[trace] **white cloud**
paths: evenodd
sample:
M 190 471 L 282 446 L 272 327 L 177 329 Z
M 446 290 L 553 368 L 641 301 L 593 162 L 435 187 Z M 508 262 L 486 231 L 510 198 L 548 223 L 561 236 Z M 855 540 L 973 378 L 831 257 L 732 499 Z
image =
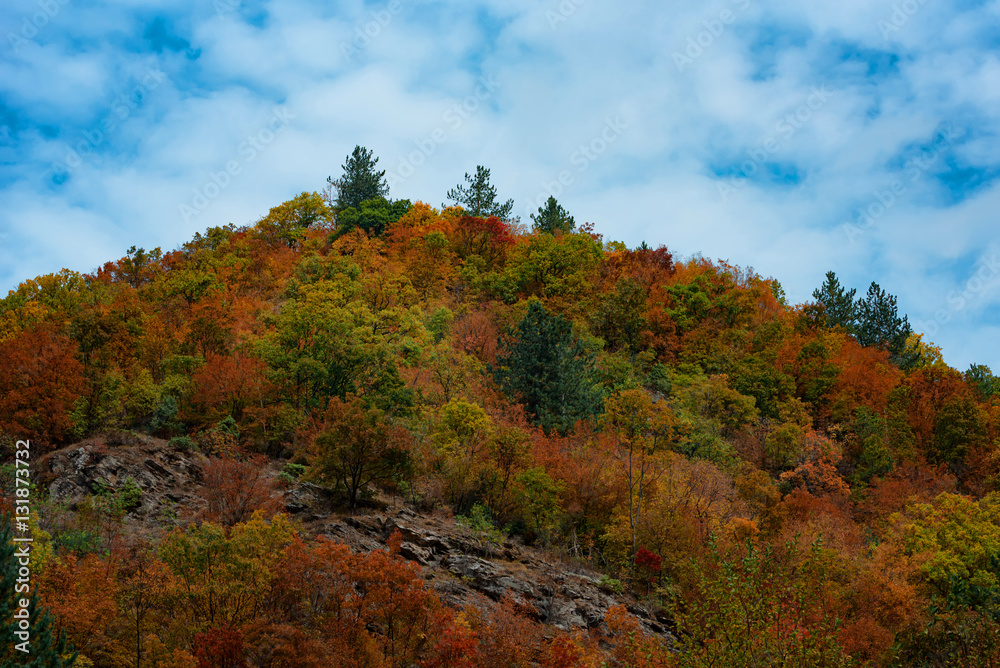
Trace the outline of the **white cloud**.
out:
M 173 247 L 207 225 L 251 222 L 298 191 L 319 189 L 357 143 L 374 149 L 386 171 L 415 167 L 392 194 L 440 205 L 447 191 L 478 164 L 488 165 L 502 196 L 515 198 L 515 212 L 523 214 L 563 170 L 573 176 L 558 198 L 581 221 L 593 221 L 607 237 L 728 259 L 779 279 L 792 299 L 805 300 L 831 268 L 862 293 L 872 279 L 898 295 L 914 321 L 926 320 L 964 278 L 960 264 L 991 240 L 997 189 L 986 187 L 958 206 L 944 209 L 930 170 L 852 245 L 842 223 L 901 175 L 900 151 L 929 143 L 944 122 L 970 132 L 953 150 L 967 164 L 988 167 L 995 163 L 999 65 L 986 43 L 982 17 L 999 5 L 962 15 L 944 3 L 927 3 L 884 39 L 878 22 L 891 18 L 894 2 L 824 4 L 793 2 L 619 3 L 537 1 L 452 3 L 406 0 L 386 19 L 388 4 L 356 1 L 347 3 L 271 2 L 261 26 L 246 24 L 235 11 L 220 17 L 210 5 L 189 6 L 190 15 L 169 3 L 160 3 L 200 58 L 174 53 L 136 55 L 145 25 L 157 14 L 147 3 L 106 1 L 95 7 L 67 6 L 28 57 L 0 60 L 0 85 L 16 118 L 15 167 L 0 167 L 0 228 L 6 261 L 0 287 L 65 266 L 86 271 L 136 245 Z M 61 187 L 53 187 L 44 173 L 135 79 L 153 61 L 170 76 Z M 1000 365 L 980 326 L 997 300 L 984 295 L 980 306 L 966 308 L 936 335 L 948 361 L 961 367 L 974 360 Z M 769 161 L 796 168 L 802 182 L 779 187 L 753 179 L 723 201 L 711 169 L 744 161 L 770 139 L 778 143 Z M 203 212 L 184 220 L 178 210 L 234 159 L 242 168 Z M 278 105 L 295 117 L 251 162 L 239 145 L 263 128 Z M 627 127 L 581 170 L 577 151 L 599 137 L 607 120 L 620 116 Z M 838 61 L 839 51 L 898 52 L 897 71 L 869 73 L 867 60 Z M 789 135 L 779 124 L 809 101 L 814 85 L 830 91 L 829 98 Z M 454 108 L 475 93 L 481 75 L 495 79 L 500 87 L 457 116 Z M 673 55 L 700 37 L 708 45 L 680 72 Z M 725 9 L 735 18 L 718 34 L 705 35 Z M 9 26 L 31 5 L 4 10 Z M 437 129 L 446 137 L 422 150 Z

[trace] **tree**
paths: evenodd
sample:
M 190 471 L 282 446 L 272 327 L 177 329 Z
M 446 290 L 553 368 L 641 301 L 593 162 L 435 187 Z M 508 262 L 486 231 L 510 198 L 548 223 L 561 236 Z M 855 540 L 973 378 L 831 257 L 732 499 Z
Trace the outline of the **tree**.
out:
M 476 217 L 485 218 L 495 216 L 503 220 L 507 220 L 513 208 L 513 202 L 511 198 L 501 205 L 498 201 L 496 187 L 490 184 L 490 170 L 480 165 L 476 169 L 475 178 L 465 173 L 465 180 L 469 183 L 468 187 L 460 184 L 448 191 L 447 197 L 465 209 L 466 214 Z
M 855 332 L 858 342 L 863 346 L 888 350 L 892 360 L 898 366 L 905 367 L 907 362 L 903 354 L 907 339 L 912 331 L 906 316 L 899 318 L 897 310 L 897 297 L 888 294 L 873 281 L 869 287 L 866 297 L 857 301 L 858 320 Z
M 343 167 L 343 175 L 337 181 L 328 176 L 328 183 L 337 189 L 338 195 L 335 209 L 339 212 L 350 207 L 358 208 L 363 201 L 387 196 L 388 190 L 384 171 L 376 171 L 377 158 L 373 158 L 373 152 L 357 145 L 352 154 L 347 157 Z
M 629 519 L 631 543 L 630 561 L 637 551 L 636 529 L 642 510 L 643 494 L 648 483 L 647 478 L 653 469 L 655 453 L 677 440 L 679 429 L 672 412 L 664 401 L 654 402 L 648 393 L 643 390 L 626 390 L 608 400 L 601 421 L 601 427 L 614 435 L 615 455 L 621 465 L 628 487 Z
M 242 635 L 238 630 L 214 628 L 194 635 L 195 654 L 198 661 L 198 668 L 246 668 Z
M 570 323 L 560 316 L 549 314 L 539 300 L 531 300 L 527 314 L 514 331 L 507 330 L 511 341 L 500 343 L 501 351 L 497 356 L 497 365 L 493 370 L 494 378 L 504 392 L 520 401 L 545 431 L 568 432 L 578 420 L 598 414 L 601 409 L 602 399 L 595 376 L 593 355 L 586 352 L 580 341 L 574 338 Z
M 345 402 L 337 398 L 331 400 L 325 416 L 323 431 L 315 438 L 315 476 L 323 482 L 343 485 L 347 493 L 350 507 L 357 507 L 358 492 L 370 483 L 389 482 L 405 474 L 410 467 L 410 456 L 404 444 L 404 431 L 386 424 L 381 411 L 366 408 L 362 400 L 349 394 Z
M 836 633 L 838 623 L 824 608 L 822 593 L 830 577 L 820 541 L 813 543 L 808 558 L 795 570 L 782 566 L 789 561 L 795 544 L 786 545 L 784 554 L 776 554 L 771 546 L 759 549 L 749 542 L 743 554 L 725 558 L 713 539 L 709 544 L 711 552 L 709 561 L 696 572 L 695 591 L 677 616 L 682 648 L 680 665 L 692 668 L 715 666 L 739 667 L 772 666 L 848 667 L 857 664 L 838 643 Z
M 17 438 L 30 438 L 43 447 L 66 438 L 71 432 L 70 410 L 86 388 L 82 365 L 76 360 L 77 344 L 68 338 L 45 327 L 32 327 L 0 343 L 0 409 L 0 433 L 6 433 Z
M 209 520 L 230 527 L 249 520 L 254 513 L 259 510 L 264 511 L 265 515 L 273 515 L 279 508 L 279 499 L 272 497 L 275 490 L 274 479 L 269 476 L 267 470 L 268 457 L 258 455 L 247 461 L 240 461 L 233 459 L 211 458 L 205 468 L 204 475 L 205 484 L 201 492 L 207 503 L 206 515 Z
M 379 236 L 391 225 L 396 222 L 408 212 L 412 206 L 410 200 L 402 200 L 392 201 L 380 196 L 368 199 L 356 205 L 341 209 L 338 214 L 338 229 L 333 238 L 338 238 L 356 228 L 362 229 L 370 236 Z
M 271 209 L 268 214 L 255 225 L 256 232 L 259 237 L 271 243 L 283 243 L 294 248 L 304 236 L 306 229 L 318 224 L 330 222 L 332 212 L 319 194 L 315 192 L 304 192 L 291 200 Z
M 573 231 L 575 227 L 575 223 L 574 219 L 557 201 L 554 196 L 550 196 L 546 202 L 545 207 L 538 207 L 538 214 L 531 214 L 534 229 L 540 232 L 550 234 L 555 234 L 557 230 L 564 233 Z
M 322 536 L 309 546 L 300 540 L 293 541 L 283 551 L 283 559 L 278 570 L 283 576 L 276 583 L 277 602 L 287 610 L 287 614 L 305 628 L 315 627 L 331 656 L 323 665 L 342 666 L 414 666 L 440 631 L 434 623 L 440 619 L 441 604 L 435 593 L 426 587 L 418 565 L 401 558 L 396 552 L 401 539 L 398 531 L 389 541 L 392 551 L 376 550 L 367 553 L 355 552 L 345 545 Z M 297 661 L 282 665 L 301 665 Z
M 971 385 L 979 398 L 984 401 L 993 396 L 1000 395 L 1000 378 L 994 376 L 990 368 L 985 365 L 975 364 L 971 364 L 968 370 L 962 374 L 967 383 Z
M 454 247 L 458 257 L 467 262 L 473 256 L 481 257 L 487 270 L 504 261 L 510 248 L 514 246 L 515 239 L 511 232 L 510 226 L 498 217 L 494 216 L 486 218 L 464 215 L 458 221 L 452 234 Z
M 61 631 L 57 639 L 53 637 L 53 619 L 48 609 L 40 606 L 37 588 L 28 595 L 29 583 L 19 576 L 20 560 L 30 553 L 30 543 L 14 543 L 9 515 L 5 514 L 0 518 L 0 643 L 0 666 L 25 666 L 29 668 L 67 668 L 75 663 L 77 655 L 67 644 L 65 630 Z
M 857 289 L 845 290 L 841 285 L 834 271 L 828 271 L 823 285 L 814 291 L 812 297 L 824 307 L 825 325 L 830 328 L 837 327 L 843 327 L 847 332 L 852 333 L 856 327 L 858 315 L 858 306 L 854 300 Z
M 268 524 L 261 513 L 255 513 L 251 520 L 227 529 L 208 521 L 173 530 L 161 540 L 159 550 L 162 560 L 176 577 L 174 586 L 177 623 L 188 632 L 208 631 L 213 628 L 239 628 L 262 619 L 273 604 L 273 587 L 281 572 L 277 567 L 284 549 L 295 537 L 295 530 L 286 516 L 277 514 Z

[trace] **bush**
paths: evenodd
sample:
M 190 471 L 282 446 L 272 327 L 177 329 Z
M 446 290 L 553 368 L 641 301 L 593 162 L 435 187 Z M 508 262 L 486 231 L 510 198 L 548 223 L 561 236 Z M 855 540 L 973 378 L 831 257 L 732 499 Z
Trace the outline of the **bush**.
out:
M 282 474 L 286 474 L 293 478 L 300 478 L 305 472 L 307 467 L 301 464 L 289 462 L 282 467 Z
M 163 396 L 160 402 L 155 409 L 149 424 L 150 433 L 160 435 L 169 435 L 177 432 L 181 430 L 182 426 L 177 417 L 179 409 L 177 399 L 173 396 L 168 394 Z
M 94 503 L 99 512 L 121 519 L 126 513 L 141 506 L 142 490 L 130 475 L 121 485 L 115 488 L 102 481 L 95 481 L 95 488 Z
M 468 516 L 457 516 L 455 519 L 457 524 L 469 528 L 474 532 L 483 540 L 489 543 L 493 543 L 500 544 L 505 538 L 505 533 L 497 528 L 492 521 L 492 516 L 488 506 L 476 503 L 470 510 Z
M 82 555 L 98 551 L 100 539 L 98 535 L 84 530 L 75 529 L 58 534 L 53 541 L 55 547 L 66 551 L 70 551 L 82 556 Z
M 127 512 L 141 506 L 142 490 L 133 478 L 129 475 L 124 482 L 116 491 L 119 498 L 122 509 Z
M 602 575 L 598 582 L 598 586 L 599 588 L 608 592 L 621 595 L 623 592 L 623 586 L 621 580 L 613 579 L 606 575 Z
M 230 527 L 249 520 L 255 511 L 263 511 L 266 516 L 272 515 L 280 509 L 280 500 L 274 496 L 276 481 L 268 474 L 267 467 L 268 461 L 266 457 L 258 455 L 247 461 L 212 458 L 205 469 L 204 476 L 205 485 L 199 492 L 207 502 L 206 519 Z
M 186 436 L 179 436 L 170 439 L 169 444 L 170 447 L 181 452 L 189 452 L 198 450 L 198 447 L 190 437 Z
M 239 441 L 240 435 L 238 426 L 234 418 L 231 415 L 226 417 L 218 423 L 214 430 L 217 432 L 230 435 Z

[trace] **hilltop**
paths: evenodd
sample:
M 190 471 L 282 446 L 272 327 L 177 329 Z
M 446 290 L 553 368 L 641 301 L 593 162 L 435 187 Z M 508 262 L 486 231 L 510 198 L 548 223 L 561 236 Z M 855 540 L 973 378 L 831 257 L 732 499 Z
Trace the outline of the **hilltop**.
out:
M 782 665 L 973 665 L 994 654 L 1000 631 L 1000 383 L 984 365 L 958 372 L 896 312 L 895 299 L 873 283 L 860 298 L 829 273 L 809 304 L 789 304 L 778 280 L 717 260 L 677 261 L 665 245 L 628 248 L 580 225 L 551 197 L 527 228 L 497 199 L 486 169 L 449 194 L 451 208 L 388 199 L 359 152 L 327 194 L 304 192 L 250 225 L 212 227 L 172 251 L 136 248 L 87 275 L 68 271 L 27 280 L 0 302 L 0 443 L 9 457 L 18 438 L 32 441 L 40 593 L 71 641 L 93 665 L 595 666 L 742 665 L 737 657 L 784 657 Z

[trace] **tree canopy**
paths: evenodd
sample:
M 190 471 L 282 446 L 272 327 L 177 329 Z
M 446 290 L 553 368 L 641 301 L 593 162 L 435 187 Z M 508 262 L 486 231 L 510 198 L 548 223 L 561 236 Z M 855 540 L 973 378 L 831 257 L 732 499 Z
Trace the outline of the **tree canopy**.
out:
M 465 180 L 468 185 L 459 184 L 448 192 L 446 197 L 462 207 L 469 216 L 485 218 L 493 216 L 506 221 L 510 216 L 514 204 L 512 198 L 502 203 L 498 199 L 497 190 L 490 182 L 490 170 L 480 165 L 476 169 L 475 177 L 466 172 Z
M 557 201 L 554 196 L 550 196 L 544 206 L 538 207 L 538 214 L 531 214 L 534 229 L 542 233 L 553 234 L 557 232 L 571 232 L 576 228 L 574 219 Z
M 363 202 L 377 198 L 385 198 L 388 194 L 388 185 L 385 178 L 385 171 L 375 169 L 379 159 L 373 156 L 373 151 L 357 145 L 353 151 L 346 159 L 342 167 L 343 173 L 338 179 L 328 178 L 328 183 L 336 188 L 338 195 L 335 208 L 339 211 L 352 207 L 357 209 Z

